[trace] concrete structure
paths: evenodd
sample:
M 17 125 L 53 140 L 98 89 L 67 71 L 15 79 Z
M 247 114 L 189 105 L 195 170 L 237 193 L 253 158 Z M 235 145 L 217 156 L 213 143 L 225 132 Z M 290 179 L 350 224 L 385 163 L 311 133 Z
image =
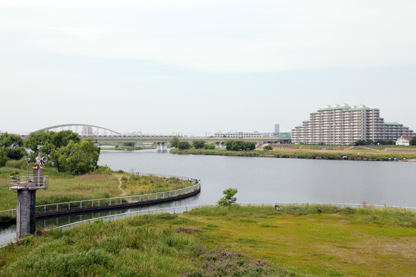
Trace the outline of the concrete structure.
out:
M 167 142 L 157 142 L 157 151 L 160 152 L 167 152 L 167 148 L 168 144 Z
M 274 133 L 280 133 L 280 125 L 279 124 L 275 124 L 274 127 Z
M 401 136 L 403 137 L 398 138 L 396 142 L 396 145 L 408 146 L 410 145 L 410 141 L 414 138 L 412 137 L 405 137 Z
M 215 142 L 215 148 L 220 148 L 221 149 L 226 148 L 225 142 Z
M 90 126 L 83 126 L 82 128 L 81 135 L 93 135 L 93 128 Z
M 379 109 L 366 107 L 365 105 L 357 106 L 350 106 L 345 104 L 341 105 L 328 106 L 310 114 L 310 119 L 305 121 L 299 126 L 292 130 L 292 142 L 296 144 L 302 143 L 309 144 L 317 144 L 321 143 L 329 145 L 347 145 L 359 140 L 396 140 L 401 136 L 414 136 L 413 131 L 399 123 L 393 122 L 384 122 L 384 119 L 380 117 L 380 113 Z
M 15 176 L 11 176 L 11 183 L 10 190 L 17 190 L 17 216 L 16 223 L 17 239 L 27 235 L 35 233 L 35 218 L 36 196 L 36 190 L 48 188 L 47 183 L 48 180 L 46 176 L 43 175 L 43 168 L 36 166 L 33 169 L 33 175 Z

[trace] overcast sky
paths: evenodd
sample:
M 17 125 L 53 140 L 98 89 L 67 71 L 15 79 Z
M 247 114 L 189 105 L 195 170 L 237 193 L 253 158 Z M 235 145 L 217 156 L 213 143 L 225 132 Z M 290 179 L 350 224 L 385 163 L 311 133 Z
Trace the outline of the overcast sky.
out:
M 346 103 L 352 105 L 364 104 L 373 108 L 379 108 L 385 121 L 396 121 L 416 130 L 416 0 L 289 0 L 255 1 L 135 0 L 101 1 L 81 0 L 12 0 L 0 0 L 0 131 L 5 132 L 29 132 L 49 126 L 68 123 L 83 123 L 101 126 L 121 132 L 204 134 L 206 132 L 250 131 L 271 132 L 275 123 L 279 123 L 282 131 L 289 131 L 309 118 L 309 113 L 329 105 Z

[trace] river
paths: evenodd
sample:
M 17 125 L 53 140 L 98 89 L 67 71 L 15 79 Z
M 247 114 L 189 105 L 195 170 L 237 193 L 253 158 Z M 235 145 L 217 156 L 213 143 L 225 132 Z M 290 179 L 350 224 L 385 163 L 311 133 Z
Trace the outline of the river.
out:
M 222 197 L 222 191 L 230 187 L 238 189 L 237 198 L 237 203 L 276 203 L 299 202 L 348 203 L 360 203 L 364 201 L 369 204 L 410 207 L 416 207 L 416 162 L 379 162 L 336 160 L 322 160 L 237 157 L 193 155 L 176 155 L 168 153 L 159 153 L 155 150 L 125 151 L 101 150 L 99 165 L 107 165 L 114 170 L 123 170 L 127 172 L 137 172 L 185 176 L 201 179 L 202 190 L 199 195 L 179 202 L 162 206 L 177 205 L 194 205 L 215 204 L 218 199 Z M 65 216 L 37 221 L 37 228 L 44 228 L 52 225 L 59 226 L 69 223 L 109 214 L 110 212 L 103 212 L 79 215 Z M 15 225 L 0 228 L 0 246 L 15 238 Z M 124 209 L 119 211 L 111 211 L 112 214 L 125 212 L 137 209 Z

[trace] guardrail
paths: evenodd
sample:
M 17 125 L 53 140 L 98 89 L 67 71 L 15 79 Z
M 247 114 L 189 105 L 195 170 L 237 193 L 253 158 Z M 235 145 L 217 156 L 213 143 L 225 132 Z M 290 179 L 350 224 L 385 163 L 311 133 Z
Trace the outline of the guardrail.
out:
M 91 222 L 98 220 L 110 221 L 120 219 L 126 217 L 132 217 L 147 214 L 161 213 L 162 212 L 175 214 L 190 211 L 195 208 L 207 207 L 216 206 L 214 205 L 193 205 L 191 206 L 180 206 L 164 208 L 146 209 L 113 215 L 99 217 L 55 227 L 59 229 L 68 229 L 80 224 Z M 402 207 L 398 206 L 376 205 L 367 205 L 351 203 L 332 203 L 310 202 L 304 202 L 300 203 L 294 202 L 276 202 L 274 203 L 240 203 L 237 205 L 246 206 L 267 206 L 286 205 L 326 205 L 338 207 L 343 208 L 349 207 L 354 208 L 375 207 L 380 208 L 384 207 L 395 208 L 407 209 L 411 210 L 416 211 L 416 207 Z
M 190 193 L 201 189 L 201 185 L 199 179 L 182 176 L 153 174 L 149 173 L 134 173 L 143 176 L 154 176 L 168 179 L 169 178 L 174 178 L 195 183 L 195 185 L 186 188 L 170 191 L 139 195 L 117 197 L 85 200 L 39 205 L 35 206 L 35 213 L 39 214 L 58 211 L 62 212 L 77 209 L 77 210 L 94 208 L 95 207 L 109 207 L 129 203 L 138 203 L 147 201 L 165 199 Z M 17 213 L 17 209 L 6 210 L 0 211 L 0 216 L 15 217 Z M 21 180 L 18 177 L 16 181 Z
M 165 199 L 186 194 L 193 192 L 201 188 L 201 185 L 198 181 L 198 183 L 190 187 L 185 188 L 172 191 L 162 192 L 150 194 L 118 197 L 97 199 L 96 199 L 66 202 L 50 204 L 36 206 L 36 214 L 42 213 L 64 211 L 69 211 L 72 209 L 77 209 L 77 210 L 90 208 L 97 207 L 107 207 L 130 203 L 138 203 L 152 200 L 156 200 Z
M 34 187 L 43 186 L 47 186 L 48 184 L 48 176 L 46 175 L 40 175 L 42 176 L 30 174 L 28 175 L 14 175 L 10 176 L 10 187 L 13 187 L 21 189 L 22 188 Z

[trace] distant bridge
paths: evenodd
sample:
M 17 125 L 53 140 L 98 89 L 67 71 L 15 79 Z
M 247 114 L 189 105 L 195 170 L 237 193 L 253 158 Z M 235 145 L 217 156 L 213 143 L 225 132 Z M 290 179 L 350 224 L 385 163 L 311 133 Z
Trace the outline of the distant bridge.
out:
M 34 132 L 43 131 L 53 131 L 58 132 L 64 130 L 70 130 L 79 134 L 80 138 L 85 138 L 90 137 L 99 143 L 112 142 L 156 142 L 161 144 L 161 149 L 165 149 L 165 143 L 169 142 L 172 138 L 177 137 L 182 141 L 186 141 L 191 142 L 195 140 L 203 140 L 209 143 L 216 143 L 217 146 L 224 147 L 224 142 L 231 140 L 241 140 L 249 142 L 258 143 L 262 142 L 275 143 L 282 141 L 287 141 L 291 139 L 287 137 L 260 137 L 252 138 L 248 137 L 238 138 L 226 138 L 204 137 L 184 137 L 181 133 L 169 135 L 161 134 L 143 134 L 139 133 L 127 134 L 122 134 L 113 130 L 95 125 L 71 123 L 72 124 L 66 124 L 56 125 L 40 129 Z M 23 139 L 28 135 L 22 135 Z

